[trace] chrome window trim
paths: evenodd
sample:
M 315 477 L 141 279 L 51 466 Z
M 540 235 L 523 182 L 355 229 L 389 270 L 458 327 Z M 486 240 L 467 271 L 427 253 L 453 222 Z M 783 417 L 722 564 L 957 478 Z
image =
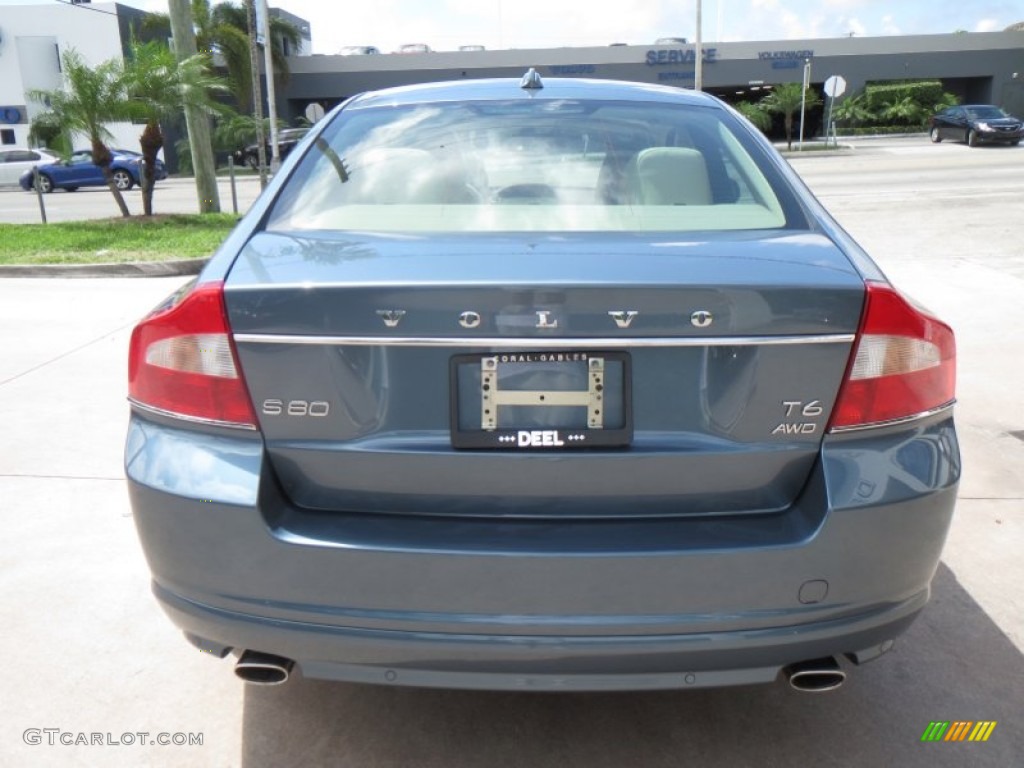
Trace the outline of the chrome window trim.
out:
M 257 427 L 253 424 L 239 423 L 199 417 L 166 410 L 145 404 L 129 396 L 128 401 L 132 406 L 143 412 L 179 420 L 191 423 L 250 431 L 256 431 Z
M 588 337 L 580 338 L 558 337 L 460 337 L 330 336 L 238 333 L 233 335 L 234 342 L 242 343 L 341 346 L 384 346 L 454 348 L 484 348 L 517 350 L 635 348 L 729 346 L 766 346 L 853 343 L 856 334 L 831 334 L 827 335 L 759 337 L 748 336 L 726 337 Z
M 921 412 L 908 416 L 886 421 L 873 423 L 830 428 L 828 434 L 840 434 L 901 425 L 927 418 L 950 410 L 955 406 L 956 399 L 936 408 Z

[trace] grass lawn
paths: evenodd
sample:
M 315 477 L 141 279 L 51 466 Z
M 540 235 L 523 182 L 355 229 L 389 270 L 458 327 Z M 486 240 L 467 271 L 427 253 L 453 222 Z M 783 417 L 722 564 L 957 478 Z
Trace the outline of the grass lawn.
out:
M 240 218 L 232 214 L 210 214 L 206 215 L 161 215 L 47 224 L 0 224 L 0 264 L 81 264 L 135 261 L 158 261 L 210 257 Z

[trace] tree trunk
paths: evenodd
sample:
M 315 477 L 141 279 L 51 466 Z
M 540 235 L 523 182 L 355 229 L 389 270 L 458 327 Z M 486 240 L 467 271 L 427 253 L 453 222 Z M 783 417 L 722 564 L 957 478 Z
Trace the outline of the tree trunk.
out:
M 92 160 L 100 169 L 109 189 L 115 200 L 123 217 L 130 217 L 130 213 L 122 195 L 115 183 L 110 168 L 112 156 L 108 148 L 98 138 L 92 137 Z
M 793 114 L 789 112 L 785 113 L 784 122 L 785 130 L 787 141 L 787 149 L 791 151 L 792 147 L 793 118 Z
M 200 213 L 220 213 L 219 193 L 217 185 L 216 172 L 208 117 L 202 109 L 194 105 L 186 105 L 184 109 L 191 150 Z M 197 53 L 191 6 L 188 0 L 169 0 L 169 13 L 174 43 L 173 49 L 177 58 L 181 61 Z
M 151 120 L 146 126 L 140 139 L 140 143 L 143 153 L 143 166 L 140 176 L 144 216 L 153 216 L 153 199 L 157 156 L 164 143 L 162 133 L 158 122 Z

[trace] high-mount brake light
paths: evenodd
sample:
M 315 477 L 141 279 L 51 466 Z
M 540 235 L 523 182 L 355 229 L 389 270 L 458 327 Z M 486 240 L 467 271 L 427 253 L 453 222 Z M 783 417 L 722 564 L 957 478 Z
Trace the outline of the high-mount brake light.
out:
M 882 283 L 867 283 L 866 303 L 854 352 L 832 416 L 830 428 L 837 431 L 903 421 L 935 411 L 953 403 L 955 399 L 955 338 L 950 327 L 914 305 L 889 285 Z
M 184 289 L 144 318 L 134 329 L 129 350 L 129 399 L 139 406 L 180 418 L 225 426 L 256 429 L 256 418 L 238 364 L 225 309 L 222 282 L 194 284 Z

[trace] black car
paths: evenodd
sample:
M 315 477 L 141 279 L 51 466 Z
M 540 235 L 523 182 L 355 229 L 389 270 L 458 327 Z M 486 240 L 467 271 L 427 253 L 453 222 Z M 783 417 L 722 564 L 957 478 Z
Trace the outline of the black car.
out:
M 308 132 L 308 128 L 282 129 L 278 134 L 278 146 L 280 159 L 283 160 Z M 237 164 L 245 164 L 257 171 L 259 167 L 258 144 L 254 143 L 234 153 L 234 159 Z M 265 158 L 269 165 L 271 155 L 270 139 L 268 134 L 265 149 Z
M 964 142 L 973 147 L 981 143 L 1004 143 L 1017 146 L 1024 136 L 1024 122 L 993 105 L 964 105 L 947 108 L 931 118 L 929 134 L 932 142 L 937 143 L 945 138 Z

